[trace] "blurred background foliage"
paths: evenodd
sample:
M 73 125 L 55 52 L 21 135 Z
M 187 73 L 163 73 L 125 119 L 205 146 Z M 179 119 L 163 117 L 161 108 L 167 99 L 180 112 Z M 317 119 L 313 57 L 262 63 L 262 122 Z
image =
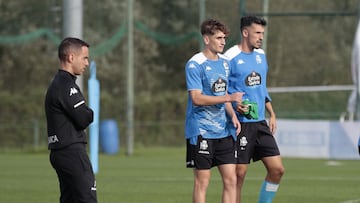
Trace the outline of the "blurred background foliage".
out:
M 135 143 L 139 145 L 184 145 L 183 129 L 187 98 L 184 70 L 185 62 L 199 50 L 201 39 L 199 33 L 199 18 L 200 0 L 134 0 L 134 25 L 135 123 Z M 4 148 L 23 147 L 37 143 L 46 149 L 46 124 L 43 103 L 47 87 L 58 68 L 57 47 L 62 35 L 62 0 L 16 0 L 10 1 L 0 0 L 0 146 Z M 359 0 L 301 0 L 271 0 L 269 6 L 268 26 L 266 51 L 270 68 L 268 83 L 268 87 L 325 85 L 352 85 L 350 63 L 352 46 L 358 19 Z M 127 1 L 111 0 L 84 0 L 84 14 L 83 39 L 91 44 L 91 59 L 97 62 L 97 76 L 101 86 L 101 105 L 100 119 L 115 119 L 119 124 L 121 144 L 125 143 L 127 101 L 126 96 L 126 75 L 128 49 L 126 28 L 127 10 Z M 282 93 L 271 94 L 278 118 L 337 120 L 346 109 L 349 91 L 335 92 Z M 231 30 L 226 49 L 239 41 L 239 18 L 246 13 L 262 13 L 262 0 L 245 1 L 237 0 L 227 0 L 223 1 L 205 0 L 205 18 L 216 18 L 226 23 Z M 87 80 L 89 76 L 88 71 L 84 76 L 84 92 L 87 96 Z

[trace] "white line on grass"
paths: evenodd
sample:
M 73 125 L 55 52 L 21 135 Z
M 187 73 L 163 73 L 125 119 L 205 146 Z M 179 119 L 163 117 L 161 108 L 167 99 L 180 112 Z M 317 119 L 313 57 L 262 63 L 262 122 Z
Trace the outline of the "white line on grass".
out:
M 360 201 L 360 199 L 356 199 L 354 200 L 348 200 L 340 203 L 359 203 Z

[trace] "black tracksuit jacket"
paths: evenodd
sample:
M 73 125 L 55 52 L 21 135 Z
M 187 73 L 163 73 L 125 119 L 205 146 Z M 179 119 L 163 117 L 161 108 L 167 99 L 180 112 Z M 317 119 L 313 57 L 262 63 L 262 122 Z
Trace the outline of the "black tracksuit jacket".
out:
M 86 105 L 84 97 L 81 92 L 79 87 L 75 83 L 77 77 L 63 70 L 59 70 L 50 85 L 46 94 L 45 101 L 45 110 L 47 122 L 48 142 L 48 148 L 51 150 L 61 149 L 75 143 L 87 143 L 86 134 L 84 130 L 93 122 L 93 111 Z

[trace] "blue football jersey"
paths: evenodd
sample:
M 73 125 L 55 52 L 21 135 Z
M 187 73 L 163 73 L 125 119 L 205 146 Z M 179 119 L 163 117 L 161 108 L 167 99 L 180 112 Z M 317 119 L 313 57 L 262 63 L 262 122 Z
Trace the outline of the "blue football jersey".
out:
M 203 53 L 200 52 L 193 56 L 187 63 L 185 67 L 186 79 L 187 88 L 188 92 L 192 90 L 200 90 L 204 95 L 217 96 L 222 96 L 226 94 L 228 89 L 228 78 L 230 71 L 228 62 L 223 56 L 219 54 L 219 60 L 208 60 Z M 204 106 L 197 106 L 193 104 L 190 94 L 188 97 L 188 104 L 186 113 L 185 130 L 185 138 L 194 138 L 201 134 L 203 138 L 216 139 L 229 136 L 226 127 L 226 117 L 225 104 L 221 104 Z
M 254 51 L 250 53 L 242 52 L 239 48 L 237 44 L 228 50 L 224 54 L 230 62 L 231 72 L 229 78 L 229 93 L 240 92 L 244 92 L 243 100 L 248 100 L 251 102 L 256 102 L 258 105 L 258 119 L 252 119 L 240 114 L 237 111 L 238 118 L 240 122 L 255 122 L 265 120 L 265 101 L 272 101 L 267 90 L 266 83 L 267 74 L 268 70 L 268 66 L 265 53 L 262 49 L 254 49 Z

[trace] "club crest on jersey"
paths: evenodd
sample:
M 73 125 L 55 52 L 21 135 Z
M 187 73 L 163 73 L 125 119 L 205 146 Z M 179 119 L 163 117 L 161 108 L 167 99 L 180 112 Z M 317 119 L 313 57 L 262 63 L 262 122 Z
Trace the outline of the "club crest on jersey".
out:
M 229 75 L 229 73 L 230 71 L 228 63 L 225 61 L 224 60 L 223 64 L 227 78 Z
M 263 63 L 262 62 L 262 60 L 260 56 L 258 55 L 256 55 L 256 60 L 257 64 Z
M 222 79 L 223 78 L 219 78 L 213 83 L 212 90 L 214 93 L 225 92 L 227 87 L 227 83 L 226 80 Z
M 261 76 L 260 74 L 255 72 L 254 70 L 253 72 L 249 74 L 246 78 L 245 84 L 248 86 L 253 86 L 262 84 L 261 83 Z
M 71 89 L 70 87 L 70 92 L 69 96 L 71 96 L 78 93 L 78 90 L 76 88 L 72 87 Z
M 224 60 L 223 65 L 225 70 L 229 70 L 229 66 L 227 62 L 225 61 Z

